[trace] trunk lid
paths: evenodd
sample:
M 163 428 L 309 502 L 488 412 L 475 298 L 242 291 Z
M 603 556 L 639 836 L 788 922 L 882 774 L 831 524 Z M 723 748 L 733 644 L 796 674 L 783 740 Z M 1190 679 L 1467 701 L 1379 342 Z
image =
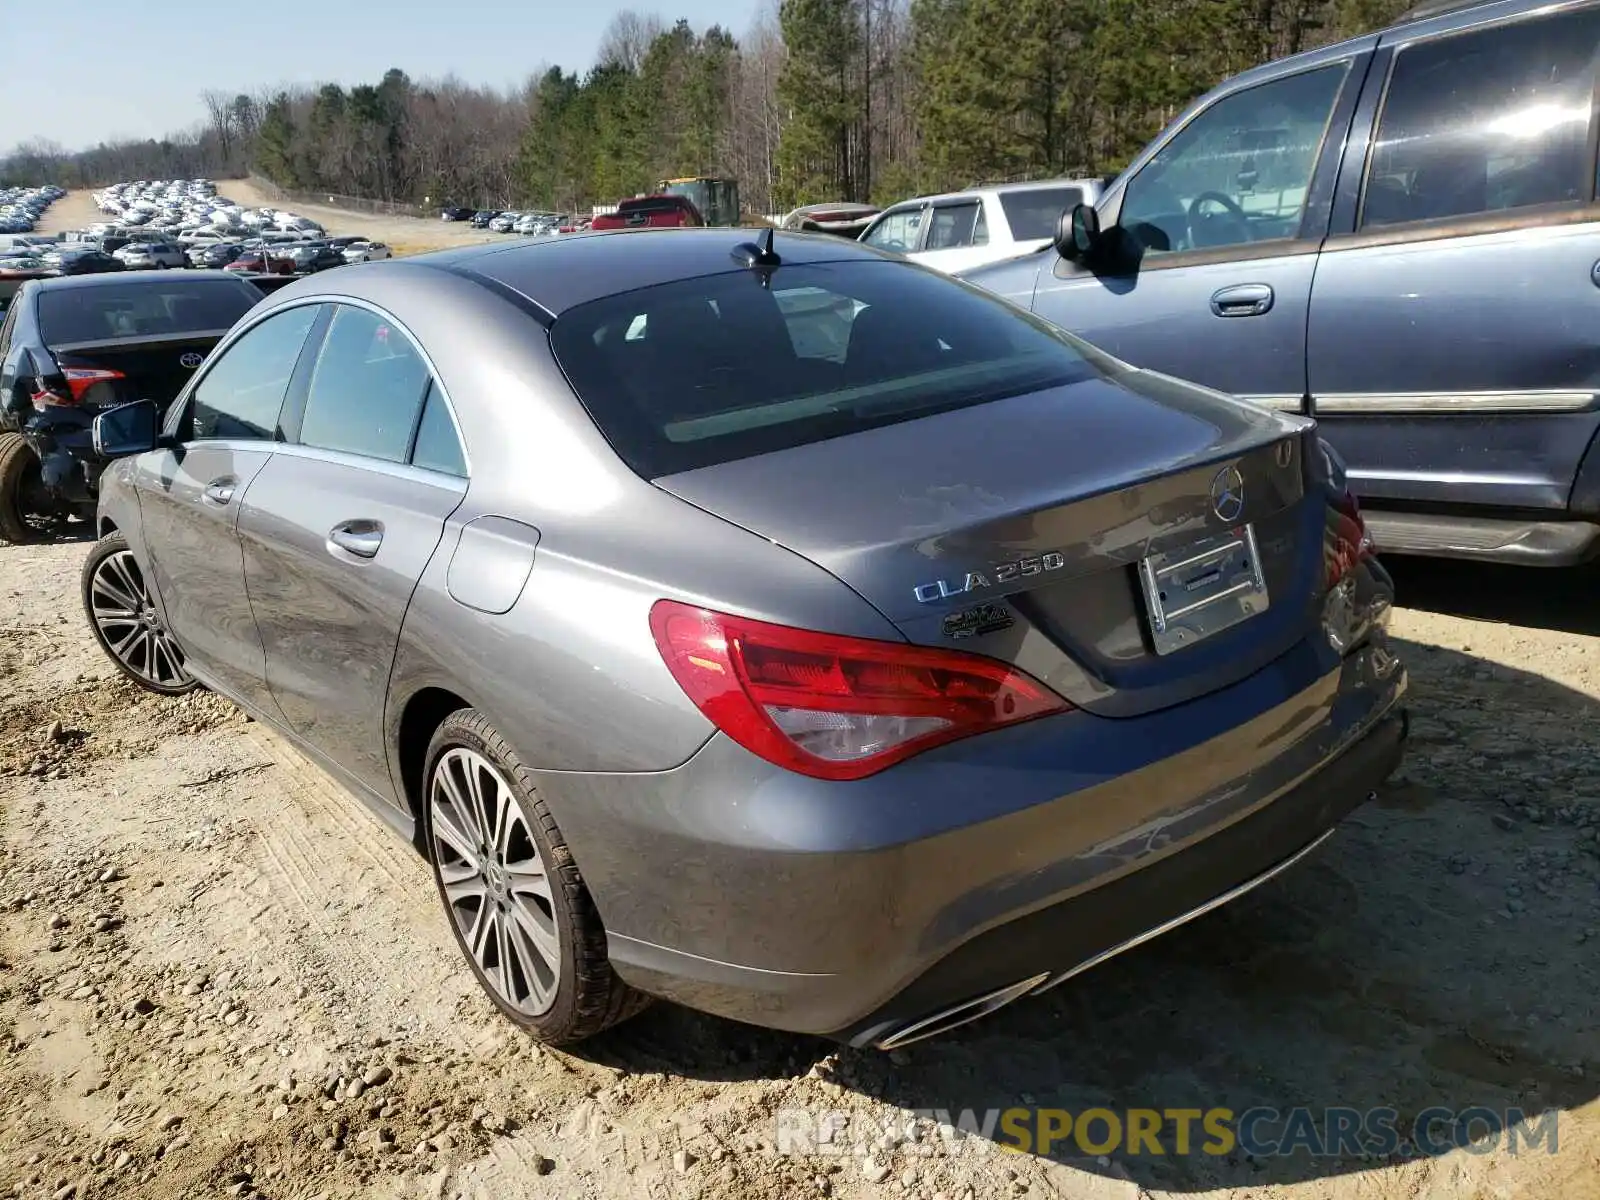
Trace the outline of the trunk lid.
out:
M 220 341 L 225 331 L 212 332 L 109 339 L 102 341 L 59 344 L 52 348 L 57 367 L 63 374 L 75 370 L 118 372 L 121 376 L 94 383 L 82 394 L 83 405 L 99 410 L 140 399 L 153 399 L 164 412 L 210 351 Z
M 1150 711 L 1231 684 L 1285 652 L 1315 627 L 1322 582 L 1323 500 L 1307 498 L 1304 470 L 1308 421 L 1244 404 L 1152 372 L 1130 371 L 660 478 L 656 486 L 815 561 L 876 606 L 910 641 L 969 650 L 1015 663 L 1084 708 L 1112 716 Z M 1187 645 L 1157 653 L 1154 624 L 1141 582 L 1141 560 L 1154 554 L 1185 562 L 1192 550 L 1229 542 L 1247 525 L 1253 530 L 1256 567 L 1268 593 L 1265 607 Z M 1215 503 L 1219 478 L 1243 503 Z M 1167 609 L 1182 604 L 1176 589 Z

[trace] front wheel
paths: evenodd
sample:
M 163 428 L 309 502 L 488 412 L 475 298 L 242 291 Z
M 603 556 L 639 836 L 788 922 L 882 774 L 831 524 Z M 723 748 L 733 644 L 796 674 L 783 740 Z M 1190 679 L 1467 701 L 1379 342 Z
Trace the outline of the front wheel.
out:
M 178 696 L 199 686 L 186 669 L 183 652 L 165 628 L 151 596 L 145 577 L 123 535 L 114 532 L 95 544 L 84 565 L 81 578 L 82 601 L 97 641 L 123 674 L 153 693 Z
M 433 737 L 428 753 L 424 803 L 425 836 L 436 884 L 453 933 L 478 983 L 506 1016 L 546 1044 L 565 1044 L 594 1035 L 641 1010 L 649 1000 L 620 981 L 609 964 L 605 930 L 577 867 L 548 808 L 532 786 L 531 774 L 481 711 L 466 708 L 447 717 Z

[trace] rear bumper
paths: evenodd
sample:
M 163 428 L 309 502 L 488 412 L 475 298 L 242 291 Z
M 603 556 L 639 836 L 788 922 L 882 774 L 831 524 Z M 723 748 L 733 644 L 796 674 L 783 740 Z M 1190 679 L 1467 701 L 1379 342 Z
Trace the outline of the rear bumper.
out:
M 1170 931 L 1267 881 L 1315 847 L 1400 764 L 1409 721 L 1403 710 L 1385 717 L 1357 743 L 1312 777 L 1263 808 L 1174 855 L 1079 896 L 1006 924 L 961 946 L 874 1013 L 841 1033 L 841 1040 L 870 1044 L 927 1016 L 1011 982 L 1048 972 L 1049 977 L 1025 994 L 1038 994 L 1124 951 Z
M 542 774 L 539 780 L 610 931 L 610 956 L 619 975 L 641 990 L 737 1020 L 864 1043 L 948 1006 L 1038 974 L 1056 976 L 1186 914 L 1269 869 L 1316 839 L 1365 798 L 1399 761 L 1406 723 L 1398 711 L 1406 674 L 1381 637 L 1342 660 L 1317 638 L 1220 693 L 1137 718 L 1106 719 L 1075 711 L 943 747 L 868 779 L 840 785 L 781 772 L 719 735 L 673 772 L 624 775 Z

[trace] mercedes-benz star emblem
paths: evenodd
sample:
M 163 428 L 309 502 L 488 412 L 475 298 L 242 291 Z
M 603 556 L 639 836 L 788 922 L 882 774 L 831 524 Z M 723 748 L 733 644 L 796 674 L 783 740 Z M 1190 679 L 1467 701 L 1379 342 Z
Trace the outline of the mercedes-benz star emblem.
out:
M 1231 524 L 1241 516 L 1244 510 L 1244 482 L 1240 472 L 1234 465 L 1225 468 L 1216 475 L 1210 487 L 1210 495 L 1213 511 L 1220 520 Z
M 182 355 L 179 360 L 181 366 L 187 369 L 195 369 L 203 362 L 204 356 L 195 352 L 189 352 Z

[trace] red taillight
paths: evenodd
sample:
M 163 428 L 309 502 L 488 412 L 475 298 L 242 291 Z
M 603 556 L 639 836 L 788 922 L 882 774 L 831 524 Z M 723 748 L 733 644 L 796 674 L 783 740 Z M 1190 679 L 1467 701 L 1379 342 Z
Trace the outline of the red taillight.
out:
M 122 372 L 108 369 L 70 368 L 61 369 L 60 376 L 66 380 L 69 391 L 65 394 L 48 387 L 33 394 L 32 401 L 37 410 L 48 406 L 71 407 L 83 404 L 86 396 L 93 387 L 102 384 L 109 384 L 127 377 Z
M 1348 490 L 1329 509 L 1326 561 L 1327 565 L 1327 588 L 1331 589 L 1352 572 L 1360 562 L 1372 556 L 1374 547 L 1364 522 L 1357 499 L 1353 493 Z
M 814 632 L 719 613 L 666 599 L 654 604 L 650 617 L 652 633 L 668 668 L 696 706 L 725 734 L 761 758 L 798 773 L 830 780 L 857 780 L 937 745 L 1072 707 L 1066 701 L 1028 676 L 996 660 L 939 649 Z

